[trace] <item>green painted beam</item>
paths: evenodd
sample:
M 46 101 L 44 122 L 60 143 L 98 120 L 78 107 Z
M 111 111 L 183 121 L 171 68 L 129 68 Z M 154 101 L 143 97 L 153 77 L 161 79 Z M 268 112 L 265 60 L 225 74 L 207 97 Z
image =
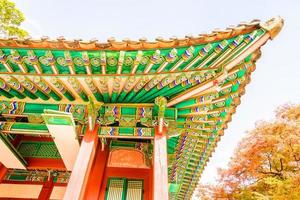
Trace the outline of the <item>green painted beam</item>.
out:
M 49 132 L 47 126 L 44 124 L 31 123 L 13 122 L 0 122 L 1 124 L 1 130 L 3 133 L 16 134 L 22 134 L 37 135 L 35 134 L 42 135 L 49 135 Z

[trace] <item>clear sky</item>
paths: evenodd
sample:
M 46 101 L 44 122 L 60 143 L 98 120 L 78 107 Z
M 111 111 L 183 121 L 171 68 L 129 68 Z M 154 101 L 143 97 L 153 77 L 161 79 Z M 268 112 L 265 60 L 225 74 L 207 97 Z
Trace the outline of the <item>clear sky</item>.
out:
M 120 40 L 126 38 L 137 39 L 144 36 L 152 40 L 158 36 L 169 37 L 176 36 L 180 37 L 190 34 L 195 35 L 204 32 L 209 32 L 215 28 L 225 28 L 230 25 L 235 25 L 242 21 L 250 21 L 254 19 L 260 19 L 264 21 L 274 16 L 281 15 L 285 20 L 285 25 L 282 31 L 275 40 L 267 43 L 262 49 L 262 57 L 257 63 L 257 69 L 252 75 L 251 82 L 246 88 L 246 93 L 241 100 L 241 104 L 238 108 L 224 135 L 219 143 L 208 164 L 201 179 L 201 183 L 214 182 L 217 168 L 226 166 L 238 142 L 248 130 L 254 128 L 255 122 L 262 119 L 273 119 L 274 111 L 278 106 L 288 102 L 300 103 L 300 24 L 300 0 L 250 0 L 246 1 L 238 0 L 215 1 L 203 0 L 149 0 L 145 1 L 139 0 L 65 0 L 13 0 L 26 17 L 26 22 L 22 25 L 29 32 L 32 37 L 48 36 L 52 38 L 64 36 L 68 39 L 88 39 L 96 38 L 103 41 L 112 36 Z

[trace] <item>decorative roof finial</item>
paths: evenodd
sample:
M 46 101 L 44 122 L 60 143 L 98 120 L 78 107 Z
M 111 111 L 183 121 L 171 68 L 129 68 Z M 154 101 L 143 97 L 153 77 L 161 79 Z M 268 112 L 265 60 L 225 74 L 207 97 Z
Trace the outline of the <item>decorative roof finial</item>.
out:
M 280 16 L 276 16 L 278 17 L 275 17 L 271 19 L 266 22 L 262 23 L 260 23 L 260 26 L 264 29 L 270 34 L 270 38 L 273 39 L 274 39 L 281 30 L 284 24 L 284 20 Z

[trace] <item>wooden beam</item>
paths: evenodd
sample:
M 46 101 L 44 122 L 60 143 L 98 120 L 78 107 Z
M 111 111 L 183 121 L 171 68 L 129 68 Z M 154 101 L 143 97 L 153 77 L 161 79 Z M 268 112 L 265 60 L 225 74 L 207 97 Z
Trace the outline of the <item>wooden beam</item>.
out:
M 90 172 L 93 161 L 95 157 L 96 148 L 98 143 L 98 125 L 96 125 L 96 126 L 91 132 L 88 128 L 83 138 L 76 161 L 75 162 L 71 176 L 68 184 L 64 198 L 65 200 L 69 200 L 70 199 L 75 200 L 84 199 L 84 195 L 88 179 L 88 175 Z
M 32 180 L 24 181 L 8 180 L 4 180 L 1 182 L 5 184 L 9 184 L 14 185 L 14 184 L 33 185 L 42 185 L 45 183 L 42 181 L 36 181 Z M 67 185 L 67 183 L 61 183 L 53 182 L 53 185 L 56 187 L 66 187 Z
M 164 125 L 161 132 L 160 133 L 158 125 L 155 129 L 154 145 L 153 154 L 153 194 L 154 200 L 157 200 L 168 199 L 168 173 L 167 154 L 167 139 L 166 132 L 167 134 L 167 129 Z
M 19 184 L 9 184 L 3 183 L 1 184 L 0 185 L 0 199 L 4 199 L 6 200 L 11 199 L 9 200 L 16 199 L 20 200 L 25 199 L 37 199 L 39 195 L 42 188 L 42 185 L 37 185 Z
M 48 180 L 44 183 L 38 198 L 40 200 L 46 200 L 50 199 L 51 194 L 54 186 L 53 179 L 52 175 L 50 178 L 49 176 L 49 180 Z
M 227 62 L 225 67 L 227 71 L 239 64 L 241 62 L 248 56 L 252 53 L 253 53 L 263 45 L 270 38 L 270 34 L 266 33 L 247 48 L 243 50 L 240 54 L 229 62 L 228 63 Z M 190 98 L 195 95 L 204 91 L 214 86 L 214 85 L 213 81 L 211 81 L 204 85 L 197 85 L 186 92 L 177 96 L 173 98 L 168 102 L 167 107 L 170 107 L 181 102 Z M 222 81 L 225 77 L 226 78 L 224 74 L 217 78 L 218 81 Z M 216 66 L 211 66 L 211 68 L 215 67 Z
M 26 158 L 27 164 L 28 162 L 27 169 L 31 169 L 33 170 L 37 169 L 42 170 L 47 170 L 51 169 L 56 170 L 67 170 L 62 159 L 46 158 Z

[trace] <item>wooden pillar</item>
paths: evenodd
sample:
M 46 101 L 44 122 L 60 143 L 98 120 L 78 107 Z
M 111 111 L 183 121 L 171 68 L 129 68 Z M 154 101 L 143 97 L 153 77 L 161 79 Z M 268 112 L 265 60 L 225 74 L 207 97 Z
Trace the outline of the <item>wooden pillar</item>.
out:
M 94 163 L 93 163 L 87 184 L 86 190 L 84 195 L 84 199 L 93 200 L 98 200 L 100 195 L 101 186 L 102 186 L 105 173 L 109 152 L 109 146 L 108 148 L 107 144 L 102 152 L 101 145 L 97 145 L 97 151 L 95 157 Z
M 166 134 L 167 130 L 165 126 L 163 126 L 161 130 L 160 126 L 155 127 L 154 147 L 153 156 L 153 194 L 154 200 L 167 200 L 168 198 L 168 175 L 167 154 L 167 138 Z
M 41 191 L 39 195 L 38 200 L 49 200 L 52 192 L 53 190 L 54 185 L 53 181 L 53 177 L 51 176 L 48 181 L 44 183 Z
M 71 200 L 69 199 L 76 200 L 83 199 L 85 191 L 88 178 L 95 155 L 96 149 L 98 142 L 98 126 L 97 124 L 93 130 L 90 130 L 88 128 L 82 140 L 78 155 L 76 159 L 70 179 L 65 193 L 64 198 L 66 200 Z

